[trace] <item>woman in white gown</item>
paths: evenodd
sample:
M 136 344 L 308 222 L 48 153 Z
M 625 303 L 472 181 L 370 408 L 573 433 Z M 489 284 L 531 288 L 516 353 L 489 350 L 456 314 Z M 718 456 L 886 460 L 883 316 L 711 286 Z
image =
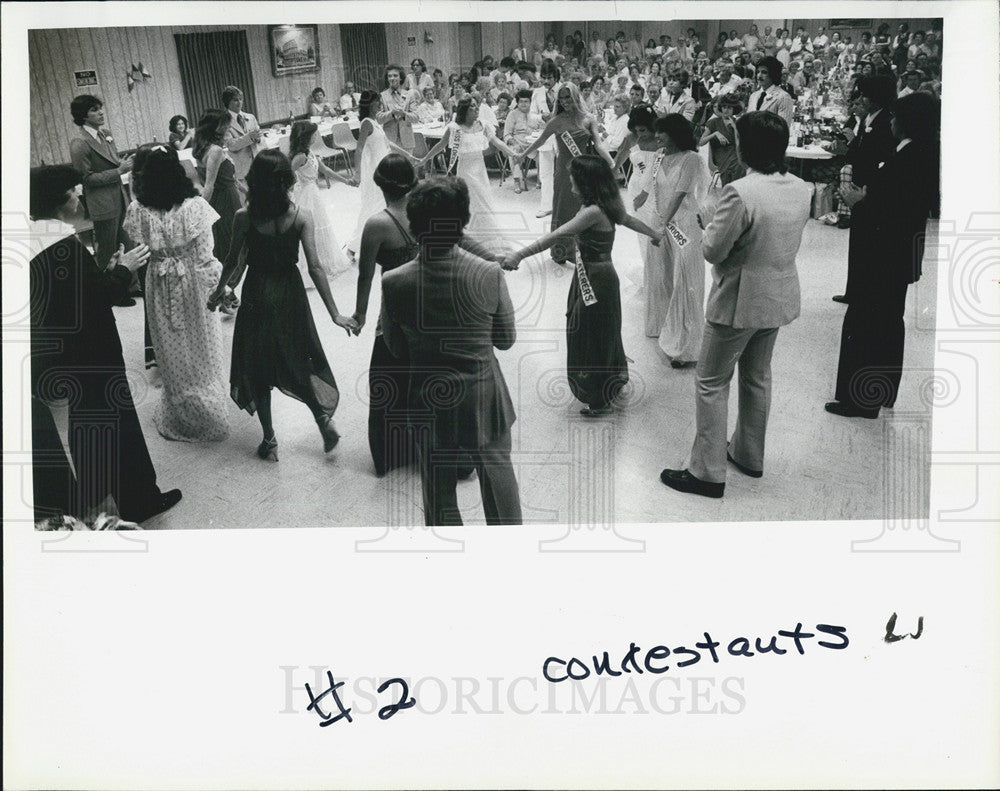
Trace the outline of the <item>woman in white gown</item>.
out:
M 326 166 L 311 150 L 318 140 L 318 126 L 310 121 L 296 121 L 292 126 L 289 144 L 289 153 L 296 180 L 291 199 L 298 207 L 308 209 L 313 216 L 317 256 L 329 279 L 350 268 L 350 263 L 336 238 L 330 213 L 320 195 L 317 179 L 321 172 L 327 179 L 333 179 L 356 187 L 355 182 L 338 174 Z M 298 264 L 304 282 L 310 282 L 307 278 L 307 265 L 304 253 L 300 244 Z
M 648 105 L 642 104 L 629 111 L 628 127 L 629 131 L 618 150 L 614 165 L 615 172 L 627 158 L 631 161 L 632 171 L 627 184 L 625 203 L 627 210 L 648 225 L 652 225 L 655 209 L 651 202 L 640 207 L 635 205 L 635 199 L 642 191 L 658 149 L 653 126 L 657 116 Z M 671 279 L 659 269 L 650 267 L 648 252 L 649 245 L 645 237 L 636 234 L 642 267 L 625 267 L 625 274 L 637 285 L 645 288 L 645 336 L 658 337 L 663 324 L 670 295 Z
M 452 149 L 451 166 L 457 176 L 465 180 L 468 187 L 470 199 L 470 220 L 465 231 L 474 239 L 489 246 L 497 242 L 500 236 L 500 226 L 494 214 L 493 207 L 495 202 L 485 165 L 484 153 L 491 145 L 514 160 L 518 154 L 498 138 L 493 127 L 478 121 L 478 103 L 473 97 L 465 96 L 456 106 L 455 121 L 449 124 L 441 141 L 435 145 L 418 164 L 422 166 L 448 147 Z
M 347 246 L 349 254 L 353 259 L 360 248 L 360 241 L 365 224 L 370 217 L 385 209 L 385 201 L 382 192 L 374 181 L 374 171 L 384 156 L 393 151 L 402 155 L 412 162 L 416 161 L 411 154 L 388 140 L 382 128 L 375 116 L 380 111 L 381 101 L 380 93 L 365 90 L 360 97 L 358 114 L 360 125 L 356 156 L 358 163 L 358 175 L 360 191 L 361 207 L 356 227 L 351 239 Z
M 666 237 L 659 247 L 649 247 L 648 254 L 651 265 L 672 274 L 672 288 L 663 323 L 658 335 L 660 348 L 670 360 L 672 367 L 679 368 L 697 362 L 703 337 L 706 268 L 701 248 L 702 231 L 698 217 L 707 194 L 710 178 L 706 164 L 699 154 L 691 125 L 679 114 L 670 114 L 655 121 L 654 126 L 659 152 L 647 176 L 646 187 L 636 200 L 641 204 L 653 203 L 655 211 L 651 226 Z

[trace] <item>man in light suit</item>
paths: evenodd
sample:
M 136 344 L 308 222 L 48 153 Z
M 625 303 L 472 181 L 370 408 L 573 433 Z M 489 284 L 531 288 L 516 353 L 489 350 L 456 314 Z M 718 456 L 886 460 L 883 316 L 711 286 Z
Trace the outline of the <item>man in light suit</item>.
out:
M 253 114 L 242 111 L 244 93 L 236 86 L 228 86 L 223 89 L 222 102 L 230 114 L 231 122 L 223 141 L 223 146 L 230 151 L 231 158 L 234 164 L 236 182 L 244 200 L 248 190 L 246 176 L 257 152 L 261 137 L 261 131 L 257 120 Z
M 512 401 L 492 348 L 510 349 L 516 338 L 513 307 L 500 267 L 456 246 L 469 219 L 469 190 L 461 179 L 438 177 L 422 181 L 409 195 L 407 213 L 413 235 L 421 242 L 419 258 L 382 275 L 384 339 L 392 353 L 410 358 L 409 408 L 411 424 L 416 434 L 426 525 L 462 525 L 456 497 L 457 465 L 470 455 L 478 474 L 486 519 L 489 524 L 520 524 L 522 520 L 518 486 L 510 459 L 511 442 L 510 427 L 515 419 Z
M 543 63 L 540 73 L 541 84 L 534 89 L 529 112 L 540 118 L 543 123 L 547 123 L 555 110 L 560 78 L 560 69 L 550 61 Z M 556 145 L 554 135 L 538 149 L 538 175 L 541 192 L 540 208 L 535 217 L 540 218 L 551 215 L 554 193 L 554 165 Z
M 763 473 L 764 440 L 771 395 L 771 359 L 778 329 L 794 320 L 800 313 L 800 289 L 795 260 L 811 207 L 812 186 L 785 171 L 784 157 L 789 135 L 788 125 L 771 112 L 751 112 L 741 117 L 737 124 L 741 157 L 750 172 L 723 188 L 718 208 L 702 239 L 704 259 L 713 265 L 713 283 L 707 303 L 705 333 L 697 367 L 696 386 L 696 435 L 687 470 L 663 469 L 660 480 L 674 490 L 719 498 L 724 494 L 727 457 L 742 473 L 759 478 Z M 739 364 L 739 417 L 727 449 L 726 437 L 729 387 L 738 360 Z
M 790 128 L 793 121 L 795 106 L 794 101 L 789 94 L 780 87 L 783 66 L 776 57 L 764 57 L 756 65 L 756 75 L 758 90 L 751 94 L 747 106 L 747 112 L 767 111 L 779 115 Z
M 80 95 L 73 99 L 70 106 L 73 122 L 80 127 L 80 134 L 69 142 L 73 168 L 81 175 L 84 200 L 93 228 L 97 262 L 101 269 L 106 268 L 120 245 L 131 246 L 122 228 L 125 210 L 129 199 L 121 177 L 132 170 L 134 155 L 120 159 L 112 136 L 101 128 L 105 122 L 103 104 L 99 98 L 91 95 Z
M 419 122 L 419 116 L 416 109 L 420 102 L 420 96 L 413 91 L 407 90 L 403 84 L 404 75 L 401 66 L 389 65 L 385 74 L 386 89 L 381 92 L 381 109 L 376 115 L 376 119 L 382 126 L 388 140 L 407 151 L 413 152 L 415 141 L 412 128 L 413 123 Z
M 673 114 L 681 114 L 687 121 L 691 122 L 698 108 L 698 103 L 686 91 L 691 80 L 687 71 L 682 70 L 671 74 L 665 79 L 666 95 L 662 102 L 662 115 Z

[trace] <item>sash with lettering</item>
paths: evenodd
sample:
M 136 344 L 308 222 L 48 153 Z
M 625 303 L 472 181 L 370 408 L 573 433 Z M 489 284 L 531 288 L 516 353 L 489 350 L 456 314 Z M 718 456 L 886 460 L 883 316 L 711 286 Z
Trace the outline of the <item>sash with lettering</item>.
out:
M 456 125 L 452 130 L 449 142 L 449 146 L 451 153 L 447 174 L 450 174 L 453 169 L 457 167 L 457 163 L 459 155 L 459 148 L 462 137 L 462 131 L 460 127 Z
M 586 306 L 591 306 L 597 303 L 597 298 L 583 264 L 579 249 L 577 249 L 576 262 L 576 269 L 581 296 L 583 301 Z M 582 152 L 576 142 L 569 130 L 561 132 L 559 136 L 569 152 L 574 159 L 582 155 Z
M 674 243 L 680 248 L 686 247 L 690 240 L 672 221 L 665 224 L 665 229 L 667 234 Z M 650 189 L 654 188 L 656 178 L 658 174 L 665 152 L 661 149 L 657 154 L 649 174 L 647 183 Z

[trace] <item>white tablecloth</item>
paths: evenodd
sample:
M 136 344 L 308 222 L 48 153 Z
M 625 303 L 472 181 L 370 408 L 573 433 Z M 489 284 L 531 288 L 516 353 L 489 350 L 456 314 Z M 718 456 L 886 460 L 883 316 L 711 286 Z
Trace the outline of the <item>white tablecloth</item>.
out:
M 789 146 L 786 151 L 786 156 L 798 159 L 825 160 L 833 158 L 833 156 L 829 151 L 817 146 L 801 147 L 793 146 Z

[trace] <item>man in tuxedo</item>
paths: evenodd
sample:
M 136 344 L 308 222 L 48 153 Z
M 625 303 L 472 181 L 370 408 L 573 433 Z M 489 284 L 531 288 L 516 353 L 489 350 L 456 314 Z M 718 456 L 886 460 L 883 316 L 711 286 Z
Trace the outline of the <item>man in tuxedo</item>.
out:
M 130 245 L 122 227 L 128 196 L 122 180 L 123 175 L 131 172 L 134 154 L 120 160 L 112 135 L 101 128 L 105 122 L 104 108 L 100 99 L 91 95 L 80 95 L 73 99 L 70 106 L 73 121 L 80 129 L 79 135 L 70 141 L 70 151 L 73 168 L 80 174 L 86 208 L 92 222 L 97 263 L 100 268 L 106 268 L 121 244 Z M 129 301 L 127 291 L 121 300 L 123 304 Z
M 402 87 L 403 72 L 400 66 L 391 65 L 386 69 L 385 76 L 386 88 L 381 93 L 381 109 L 376 115 L 376 119 L 382 126 L 388 140 L 406 150 L 412 152 L 416 141 L 412 131 L 412 124 L 420 120 L 415 108 L 419 105 L 419 95 Z
M 253 114 L 243 111 L 244 94 L 238 87 L 228 86 L 223 89 L 222 102 L 230 114 L 231 122 L 223 141 L 223 146 L 230 151 L 234 166 L 237 186 L 245 200 L 247 192 L 246 176 L 257 152 L 261 137 L 261 131 L 257 120 Z
M 777 58 L 771 57 L 765 57 L 760 59 L 756 67 L 756 75 L 758 90 L 751 94 L 747 108 L 749 112 L 767 111 L 779 115 L 785 122 L 790 128 L 794 116 L 795 104 L 791 97 L 780 86 L 783 66 Z
M 846 162 L 841 171 L 841 183 L 852 183 L 861 188 L 867 186 L 881 163 L 886 161 L 895 148 L 896 142 L 890 127 L 892 106 L 896 98 L 895 79 L 886 75 L 873 75 L 858 79 L 858 95 L 856 103 L 862 122 L 855 137 L 851 140 L 845 156 Z M 834 296 L 833 301 L 848 304 L 856 292 L 858 275 L 857 267 L 862 257 L 854 249 L 856 240 L 853 231 L 849 242 L 848 271 L 847 284 L 843 295 Z M 845 210 L 841 224 L 846 226 L 852 222 L 850 216 Z
M 903 316 L 908 285 L 921 277 L 927 216 L 936 208 L 939 195 L 939 146 L 940 102 L 933 95 L 917 92 L 898 100 L 890 126 L 897 144 L 884 162 L 878 164 L 864 188 L 849 185 L 842 188 L 842 198 L 853 206 L 851 233 L 851 255 L 856 258 L 856 286 L 851 297 L 843 325 L 835 395 L 836 400 L 825 405 L 826 411 L 845 417 L 876 418 L 881 407 L 893 408 L 902 375 L 905 331 Z
M 712 285 L 706 308 L 706 327 L 696 373 L 696 436 L 686 469 L 663 469 L 660 481 L 678 491 L 719 498 L 724 494 L 728 458 L 738 470 L 751 477 L 762 477 L 765 435 L 771 395 L 771 358 L 779 328 L 793 321 L 800 313 L 800 289 L 795 260 L 811 207 L 812 186 L 785 171 L 785 156 L 789 135 L 788 126 L 780 116 L 766 111 L 746 113 L 737 123 L 741 159 L 748 166 L 748 174 L 724 187 L 715 214 L 702 239 L 704 259 L 712 265 Z M 728 444 L 726 440 L 729 387 L 738 361 L 739 365 L 739 410 L 735 430 Z
M 76 169 L 66 166 L 48 166 L 33 169 L 30 174 L 31 252 L 31 390 L 34 421 L 33 466 L 35 473 L 36 513 L 43 518 L 56 509 L 84 519 L 107 507 L 107 497 L 112 496 L 122 519 L 139 523 L 175 505 L 182 498 L 179 489 L 161 493 L 133 402 L 112 305 L 127 293 L 133 272 L 148 260 L 150 250 L 143 244 L 125 253 L 120 246 L 106 267 L 100 267 L 75 234 L 79 203 L 74 188 L 81 181 Z M 46 402 L 68 399 L 69 443 L 75 475 L 69 469 Z
M 423 181 L 408 195 L 407 214 L 412 232 L 420 242 L 419 258 L 382 275 L 384 339 L 392 353 L 410 360 L 409 406 L 411 423 L 416 434 L 426 525 L 462 525 L 456 497 L 457 465 L 464 456 L 471 456 L 478 474 L 486 520 L 490 524 L 520 524 L 522 520 L 517 482 L 510 459 L 511 442 L 510 427 L 515 419 L 513 405 L 493 348 L 510 349 L 515 340 L 514 310 L 500 267 L 456 246 L 469 219 L 469 190 L 462 179 L 438 177 Z

